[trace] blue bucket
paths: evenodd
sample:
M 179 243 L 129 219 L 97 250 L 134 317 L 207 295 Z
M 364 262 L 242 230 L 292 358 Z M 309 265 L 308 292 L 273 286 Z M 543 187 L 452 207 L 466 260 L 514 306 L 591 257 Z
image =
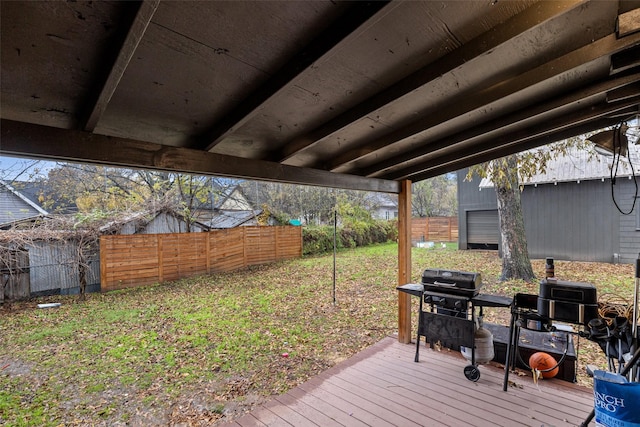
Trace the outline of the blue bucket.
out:
M 632 382 L 628 382 L 627 378 L 618 374 L 606 371 L 596 370 L 594 373 L 594 396 L 595 422 L 596 426 L 609 427 L 640 427 L 640 411 L 638 407 L 640 404 L 640 383 Z

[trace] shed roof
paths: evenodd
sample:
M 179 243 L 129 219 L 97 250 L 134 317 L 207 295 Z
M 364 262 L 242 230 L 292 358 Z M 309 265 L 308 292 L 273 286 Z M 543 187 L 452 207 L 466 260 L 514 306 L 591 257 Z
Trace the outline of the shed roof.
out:
M 207 225 L 209 228 L 216 229 L 225 229 L 237 227 L 255 218 L 263 212 L 261 210 L 251 211 L 223 210 L 215 210 L 207 220 L 201 217 L 200 221 Z
M 628 157 L 619 157 L 606 156 L 582 149 L 572 149 L 566 154 L 549 161 L 545 171 L 537 173 L 521 185 L 533 185 L 564 182 L 578 182 L 592 180 L 610 179 L 613 171 L 616 177 L 625 177 L 630 178 L 640 172 L 640 147 L 634 144 L 629 144 Z M 493 187 L 493 183 L 487 177 L 480 181 L 479 188 Z M 547 149 L 545 146 L 537 149 Z

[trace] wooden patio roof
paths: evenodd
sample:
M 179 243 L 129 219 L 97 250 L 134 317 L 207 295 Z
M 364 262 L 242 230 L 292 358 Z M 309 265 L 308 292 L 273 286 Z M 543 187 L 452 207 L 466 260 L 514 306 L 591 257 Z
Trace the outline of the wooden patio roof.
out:
M 399 180 L 417 181 L 494 158 L 613 124 L 636 113 L 640 104 L 640 0 L 567 0 L 385 1 L 143 1 L 20 1 L 0 2 L 1 28 L 1 154 L 56 159 L 399 193 Z
M 433 350 L 422 351 L 420 363 L 413 362 L 415 346 L 400 343 L 389 337 L 314 378 L 242 416 L 219 425 L 226 427 L 271 426 L 436 426 L 536 426 L 578 426 L 585 420 L 593 408 L 593 390 L 557 379 L 543 380 L 536 385 L 530 376 L 524 377 L 510 376 L 514 384 L 507 392 L 503 391 L 503 370 L 489 366 L 480 365 L 481 376 L 477 383 L 468 381 L 463 374 L 463 367 L 469 363 L 457 353 L 441 352 Z

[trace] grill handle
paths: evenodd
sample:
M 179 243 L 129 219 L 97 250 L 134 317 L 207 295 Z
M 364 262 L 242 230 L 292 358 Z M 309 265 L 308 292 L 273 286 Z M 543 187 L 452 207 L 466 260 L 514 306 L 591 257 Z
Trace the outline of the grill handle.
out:
M 454 283 L 449 283 L 437 281 L 434 281 L 433 285 L 437 285 L 449 287 L 456 287 L 456 284 Z

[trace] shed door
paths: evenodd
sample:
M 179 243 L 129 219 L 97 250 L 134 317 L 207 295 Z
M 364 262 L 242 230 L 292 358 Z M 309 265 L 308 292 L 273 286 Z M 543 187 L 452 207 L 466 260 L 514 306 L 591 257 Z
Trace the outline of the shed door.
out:
M 467 243 L 469 249 L 485 248 L 492 249 L 498 249 L 498 245 L 500 238 L 498 213 L 497 210 L 481 210 L 477 211 L 467 211 Z

